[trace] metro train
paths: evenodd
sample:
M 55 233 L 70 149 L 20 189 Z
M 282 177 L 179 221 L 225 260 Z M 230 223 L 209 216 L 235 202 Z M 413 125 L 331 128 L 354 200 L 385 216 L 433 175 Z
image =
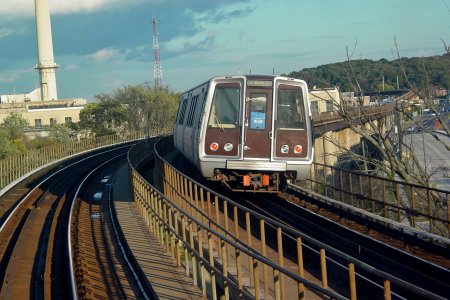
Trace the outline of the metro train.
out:
M 306 179 L 313 159 L 313 127 L 307 85 L 305 81 L 281 76 L 255 75 L 236 75 L 215 77 L 181 94 L 179 105 L 174 127 L 174 144 L 176 149 L 195 166 L 202 176 L 210 180 L 220 181 L 234 191 L 267 192 L 277 192 L 283 189 L 288 181 Z

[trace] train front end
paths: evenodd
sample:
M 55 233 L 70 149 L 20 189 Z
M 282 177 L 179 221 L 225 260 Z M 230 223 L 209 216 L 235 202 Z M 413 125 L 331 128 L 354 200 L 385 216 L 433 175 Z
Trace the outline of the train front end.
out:
M 268 192 L 277 192 L 290 180 L 301 180 L 307 177 L 313 157 L 313 137 L 311 117 L 308 95 L 307 84 L 301 80 L 278 76 L 263 76 L 250 75 L 244 76 L 215 77 L 210 83 L 208 98 L 205 107 L 206 118 L 202 125 L 199 149 L 199 166 L 204 176 L 214 180 L 221 181 L 235 191 Z

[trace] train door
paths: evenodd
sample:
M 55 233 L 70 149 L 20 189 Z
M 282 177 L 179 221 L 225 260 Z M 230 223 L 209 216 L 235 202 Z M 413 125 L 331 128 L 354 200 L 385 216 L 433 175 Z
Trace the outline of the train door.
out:
M 248 80 L 245 99 L 245 117 L 244 130 L 243 153 L 244 159 L 253 158 L 257 159 L 270 160 L 271 149 L 272 121 L 272 80 Z
M 274 129 L 274 149 L 273 156 L 275 160 L 284 160 L 288 158 L 292 160 L 304 160 L 311 154 L 311 144 L 312 134 L 308 134 L 308 130 L 311 127 L 307 104 L 306 85 L 298 83 L 283 82 L 282 80 L 278 80 L 276 89 L 277 93 L 276 98 L 275 113 L 276 117 Z

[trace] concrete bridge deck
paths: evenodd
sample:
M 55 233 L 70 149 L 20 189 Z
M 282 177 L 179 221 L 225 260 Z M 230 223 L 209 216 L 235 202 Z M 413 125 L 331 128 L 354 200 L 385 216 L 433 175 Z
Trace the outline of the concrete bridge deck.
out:
M 183 267 L 177 267 L 176 264 L 154 236 L 150 232 L 148 227 L 144 222 L 137 210 L 129 187 L 129 176 L 127 166 L 125 163 L 117 173 L 113 186 L 113 198 L 118 220 L 124 235 L 131 250 L 137 261 L 146 275 L 149 282 L 153 288 L 159 299 L 203 299 L 201 290 L 192 285 L 192 279 L 185 275 L 185 271 Z

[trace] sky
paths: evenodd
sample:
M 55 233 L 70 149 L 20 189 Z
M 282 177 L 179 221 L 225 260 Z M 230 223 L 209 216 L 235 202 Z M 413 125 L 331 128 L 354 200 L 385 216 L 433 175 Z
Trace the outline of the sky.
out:
M 286 74 L 306 68 L 347 60 L 347 53 L 353 53 L 353 59 L 394 59 L 397 47 L 402 57 L 419 57 L 445 54 L 443 41 L 450 45 L 450 0 L 166 0 L 48 0 L 50 6 L 55 62 L 60 66 L 56 74 L 59 99 L 83 97 L 89 101 L 95 100 L 95 95 L 112 92 L 127 85 L 135 85 L 147 82 L 153 85 L 153 42 L 152 17 L 157 19 L 159 48 L 164 84 L 174 91 L 184 91 L 215 76 L 235 74 Z M 39 76 L 34 67 L 37 62 L 37 47 L 33 0 L 0 0 L 0 94 L 28 93 L 39 85 Z

